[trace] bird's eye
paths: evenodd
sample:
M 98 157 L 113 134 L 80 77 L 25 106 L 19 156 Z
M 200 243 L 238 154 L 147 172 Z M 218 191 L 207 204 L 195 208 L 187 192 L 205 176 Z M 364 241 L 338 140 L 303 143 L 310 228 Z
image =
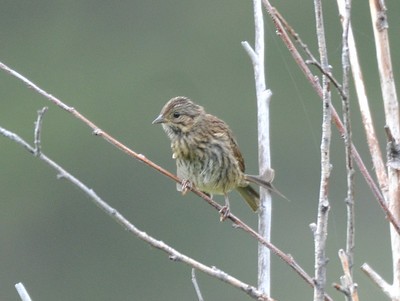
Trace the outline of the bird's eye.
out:
M 178 112 L 174 112 L 173 115 L 174 118 L 179 118 L 181 114 Z

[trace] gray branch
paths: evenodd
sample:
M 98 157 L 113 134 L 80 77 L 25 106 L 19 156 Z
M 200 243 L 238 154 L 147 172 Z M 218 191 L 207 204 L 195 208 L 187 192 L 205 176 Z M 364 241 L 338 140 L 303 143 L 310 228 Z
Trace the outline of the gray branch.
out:
M 328 215 L 330 207 L 328 197 L 328 192 L 330 173 L 331 169 L 330 156 L 331 126 L 331 119 L 332 115 L 331 108 L 330 79 L 325 75 L 322 75 L 322 98 L 323 102 L 322 111 L 322 127 L 321 150 L 321 171 L 320 188 L 318 209 L 317 220 L 314 232 L 315 252 L 315 276 L 314 301 L 320 301 L 324 300 L 326 287 L 326 266 L 328 261 L 326 257 L 326 245 L 328 230 Z M 323 13 L 321 0 L 314 0 L 316 23 L 316 27 L 321 65 L 325 71 L 329 70 L 324 28 L 323 21 Z
M 253 49 L 247 41 L 241 42 L 243 46 L 250 58 L 253 66 L 255 80 L 255 84 L 257 100 L 258 124 L 259 170 L 260 176 L 265 177 L 271 170 L 270 137 L 269 104 L 272 93 L 266 87 L 264 64 L 265 41 L 264 38 L 264 24 L 261 0 L 253 0 L 255 31 L 255 45 Z M 260 207 L 258 233 L 268 241 L 270 241 L 271 233 L 271 224 L 272 216 L 271 211 L 272 207 L 271 202 L 271 194 L 268 190 L 261 188 L 260 198 L 261 200 Z M 270 294 L 271 271 L 270 264 L 270 250 L 261 244 L 259 244 L 258 251 L 258 285 L 259 289 L 268 295 Z
M 341 280 L 341 285 L 334 285 L 334 287 L 345 294 L 346 298 L 346 300 L 351 301 L 357 301 L 359 300 L 358 295 L 358 287 L 356 283 L 354 283 L 349 258 L 346 253 L 342 248 L 338 253 L 339 258 L 341 262 L 343 271 L 344 273 L 342 277 L 341 275 L 340 282 Z
M 388 142 L 387 149 L 389 162 L 393 155 L 397 156 L 397 149 L 391 147 L 394 140 L 397 144 L 400 139 L 400 125 L 399 106 L 394 77 L 389 41 L 387 9 L 385 5 L 385 1 L 369 1 L 371 14 L 371 19 L 374 35 L 376 54 L 380 79 L 381 90 L 385 114 L 385 118 L 387 129 L 387 134 L 389 131 L 391 137 Z M 400 170 L 391 164 L 388 164 L 388 196 L 387 201 L 389 209 L 397 223 L 400 221 Z M 391 293 L 391 299 L 395 300 L 399 300 L 400 296 L 400 237 L 398 229 L 390 226 L 391 241 L 393 282 L 390 289 Z M 389 294 L 386 285 L 379 285 L 386 294 Z M 373 279 L 378 285 L 383 281 L 378 282 L 377 274 L 369 274 L 375 276 Z
M 295 61 L 315 91 L 322 99 L 323 95 L 322 88 L 319 82 L 313 74 L 293 42 L 290 36 L 294 34 L 294 38 L 297 42 L 296 36 L 297 34 L 292 30 L 288 30 L 288 23 L 280 14 L 276 8 L 272 6 L 269 0 L 262 0 L 264 5 L 276 28 L 278 35 L 286 46 Z M 400 234 L 400 224 L 389 209 L 384 197 L 381 191 L 376 184 L 354 144 L 352 144 L 352 154 L 355 162 L 358 166 L 362 175 L 388 219 L 398 234 Z M 331 105 L 332 119 L 334 123 L 341 135 L 345 134 L 344 126 L 340 118 L 333 105 Z M 379 182 L 383 192 L 387 191 L 387 186 L 382 185 L 384 178 L 383 174 L 379 171 L 383 170 L 379 168 L 378 174 Z M 324 70 L 322 74 L 330 74 L 330 70 Z M 375 147 L 374 154 L 378 154 L 378 150 Z M 380 160 L 374 160 L 375 156 L 372 156 L 374 163 Z M 358 74 L 353 78 L 359 78 L 359 74 Z
M 192 268 L 191 274 L 191 278 L 193 286 L 194 286 L 195 290 L 198 300 L 199 301 L 204 301 L 200 288 L 198 284 L 194 268 Z
M 32 300 L 29 295 L 29 294 L 23 284 L 24 283 L 17 283 L 15 286 L 16 289 L 22 301 L 32 301 Z
M 140 230 L 126 219 L 125 217 L 96 194 L 96 192 L 88 187 L 86 185 L 48 157 L 41 151 L 37 157 L 48 165 L 58 173 L 58 178 L 62 178 L 70 182 L 88 196 L 92 202 L 119 224 L 125 229 L 150 245 L 168 254 L 170 259 L 178 262 L 182 262 L 207 274 L 242 290 L 252 298 L 258 300 L 273 300 L 256 288 L 239 280 L 236 278 L 214 267 L 207 266 L 183 254 L 161 241 L 156 239 L 144 232 Z M 36 153 L 35 148 L 30 145 L 19 136 L 1 127 L 0 128 L 0 134 L 12 140 L 26 149 L 32 154 Z
M 400 297 L 398 293 L 398 288 L 393 286 L 388 283 L 375 271 L 366 263 L 365 263 L 361 266 L 361 270 L 372 280 L 372 282 L 376 284 L 389 299 L 394 300 L 399 300 L 400 298 Z
M 91 128 L 94 134 L 102 138 L 114 146 L 130 156 L 138 160 L 180 184 L 182 180 L 147 158 L 142 154 L 140 154 L 129 148 L 119 141 L 101 129 L 94 123 L 74 108 L 68 106 L 60 100 L 39 87 L 31 81 L 25 77 L 1 62 L 0 63 L 0 69 L 1 69 L 22 81 L 25 84 L 54 104 L 72 115 L 81 121 L 86 125 Z M 271 252 L 277 256 L 298 274 L 306 283 L 314 288 L 315 284 L 312 278 L 296 261 L 291 255 L 285 253 L 250 227 L 236 216 L 230 213 L 228 217 L 234 224 L 236 228 L 240 228 L 254 238 L 261 244 L 268 248 Z M 209 196 L 194 188 L 190 188 L 192 192 L 204 200 L 219 212 L 222 208 L 222 206 L 209 197 Z M 31 146 L 14 134 L 8 132 L 3 135 L 10 135 L 11 140 L 19 141 L 29 151 L 34 155 L 34 150 Z M 331 298 L 327 295 L 325 295 L 325 299 L 329 301 Z M 268 95 L 268 90 L 264 92 Z
M 34 138 L 35 152 L 35 156 L 39 156 L 41 152 L 41 133 L 42 123 L 43 117 L 45 113 L 48 109 L 49 108 L 45 107 L 43 108 L 37 112 L 38 114 L 37 121 L 36 119 L 34 130 Z
M 344 0 L 344 3 L 342 3 L 341 16 L 343 30 L 342 37 L 342 65 L 343 81 L 342 85 L 343 91 L 342 103 L 343 119 L 345 130 L 344 140 L 345 146 L 346 167 L 347 179 L 347 195 L 345 200 L 347 207 L 347 224 L 346 247 L 346 253 L 350 274 L 352 274 L 352 270 L 354 259 L 355 235 L 355 219 L 354 188 L 354 169 L 351 146 L 352 144 L 352 135 L 350 114 L 349 91 L 349 75 L 350 71 L 349 44 L 348 40 L 349 36 L 351 4 L 351 0 Z

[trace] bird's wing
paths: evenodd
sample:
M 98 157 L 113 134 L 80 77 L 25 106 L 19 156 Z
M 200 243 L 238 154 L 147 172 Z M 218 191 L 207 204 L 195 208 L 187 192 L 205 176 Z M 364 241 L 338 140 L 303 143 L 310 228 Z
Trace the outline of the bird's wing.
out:
M 232 152 L 238 163 L 241 171 L 244 172 L 245 170 L 245 166 L 244 159 L 241 153 L 237 142 L 235 137 L 233 133 L 229 127 L 225 122 L 214 116 L 209 114 L 210 121 L 211 119 L 213 124 L 214 122 L 213 133 L 212 133 L 215 137 L 219 136 L 221 140 L 222 139 L 228 139 Z

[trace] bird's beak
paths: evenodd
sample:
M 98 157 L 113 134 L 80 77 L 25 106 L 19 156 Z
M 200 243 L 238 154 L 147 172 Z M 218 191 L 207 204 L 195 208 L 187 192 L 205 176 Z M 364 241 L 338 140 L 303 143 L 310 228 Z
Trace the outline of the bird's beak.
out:
M 165 121 L 165 119 L 163 115 L 161 114 L 151 123 L 153 124 L 157 124 L 164 123 Z

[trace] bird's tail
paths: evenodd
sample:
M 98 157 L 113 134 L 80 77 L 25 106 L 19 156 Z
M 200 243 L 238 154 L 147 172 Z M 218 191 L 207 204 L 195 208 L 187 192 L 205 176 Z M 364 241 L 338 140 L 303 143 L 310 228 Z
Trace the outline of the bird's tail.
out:
M 245 179 L 249 182 L 256 184 L 265 188 L 272 192 L 289 201 L 291 201 L 271 184 L 271 183 L 260 178 L 259 176 L 249 175 L 245 174 Z
M 259 207 L 260 201 L 259 194 L 254 188 L 249 185 L 242 187 L 237 187 L 237 190 L 240 194 L 245 200 L 252 209 L 253 211 L 257 211 Z

